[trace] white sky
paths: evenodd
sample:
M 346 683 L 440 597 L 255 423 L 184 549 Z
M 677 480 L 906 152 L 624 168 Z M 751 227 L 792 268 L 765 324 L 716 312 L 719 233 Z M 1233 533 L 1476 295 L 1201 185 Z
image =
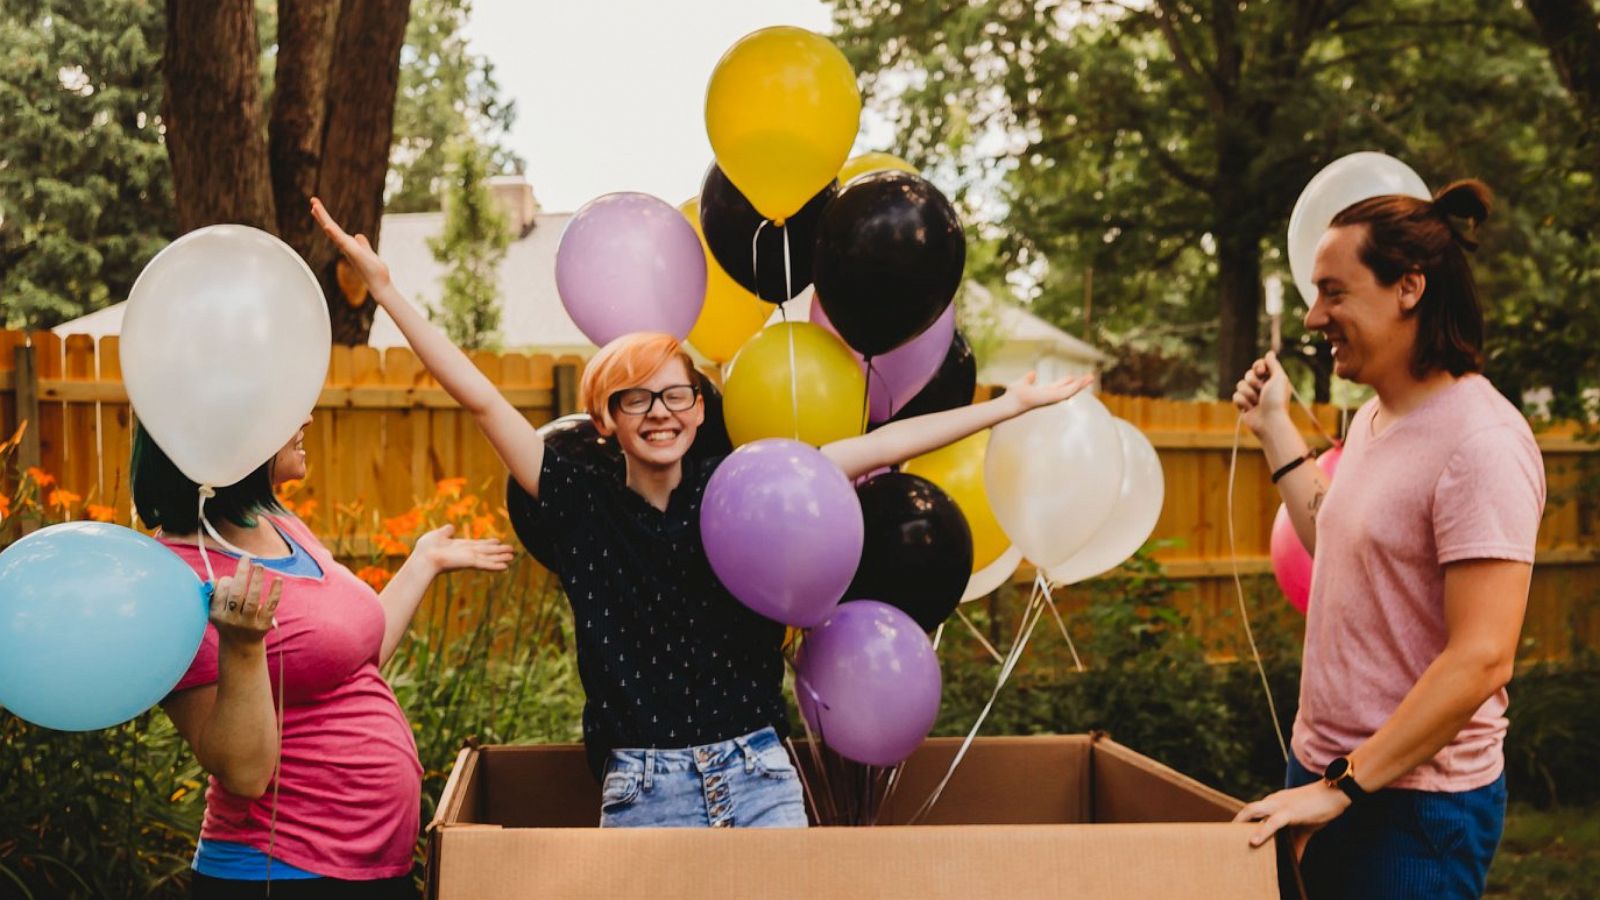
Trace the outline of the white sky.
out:
M 594 197 L 611 191 L 632 190 L 651 193 L 674 205 L 696 194 L 712 153 L 704 128 L 704 94 L 711 72 L 723 52 L 743 35 L 768 25 L 796 25 L 826 34 L 831 31 L 830 8 L 817 0 L 476 0 L 467 32 L 473 51 L 491 59 L 503 96 L 516 100 L 518 117 L 511 144 L 527 163 L 527 177 L 545 211 L 572 211 Z M 858 148 L 874 146 L 858 138 Z

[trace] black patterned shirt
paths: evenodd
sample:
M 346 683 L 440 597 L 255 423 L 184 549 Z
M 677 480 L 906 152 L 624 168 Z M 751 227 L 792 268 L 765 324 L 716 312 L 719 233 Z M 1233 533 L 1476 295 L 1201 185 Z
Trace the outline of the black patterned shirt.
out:
M 782 695 L 784 626 L 755 614 L 729 594 L 712 572 L 701 542 L 700 507 L 707 482 L 721 459 L 684 460 L 682 479 L 662 512 L 609 473 L 592 470 L 546 447 L 536 500 L 511 481 L 507 507 L 517 534 L 532 555 L 558 575 L 574 614 L 579 674 L 586 693 L 583 732 L 591 769 L 599 775 L 611 748 L 682 748 L 726 740 L 769 726 L 787 736 L 786 706 Z

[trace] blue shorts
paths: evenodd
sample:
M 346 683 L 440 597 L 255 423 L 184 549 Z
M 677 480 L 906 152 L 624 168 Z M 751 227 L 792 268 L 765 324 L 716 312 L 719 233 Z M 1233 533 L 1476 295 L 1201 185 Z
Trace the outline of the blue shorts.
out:
M 1486 877 L 1503 829 L 1506 798 L 1504 773 L 1492 783 L 1477 789 L 1455 793 L 1386 788 L 1354 806 L 1312 835 L 1301 861 L 1301 870 L 1310 900 L 1326 898 L 1397 898 L 1479 898 L 1485 889 Z M 1320 779 L 1291 756 L 1286 778 L 1287 787 L 1297 787 Z
M 600 827 L 807 827 L 807 819 L 802 786 L 793 762 L 771 727 L 726 741 L 682 749 L 613 749 L 604 771 Z

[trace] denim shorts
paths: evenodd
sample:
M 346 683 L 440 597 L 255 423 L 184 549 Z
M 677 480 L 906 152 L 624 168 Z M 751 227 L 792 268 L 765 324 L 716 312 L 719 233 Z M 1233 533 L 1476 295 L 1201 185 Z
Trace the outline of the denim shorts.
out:
M 807 827 L 802 785 L 793 763 L 771 726 L 728 741 L 681 749 L 613 749 L 604 771 L 600 827 Z
M 1504 773 L 1491 784 L 1472 790 L 1454 793 L 1384 788 L 1351 808 L 1312 835 L 1301 861 L 1301 871 L 1309 897 L 1384 900 L 1391 898 L 1478 898 L 1484 891 L 1487 873 L 1501 835 L 1507 801 Z M 1292 789 L 1320 778 L 1291 757 L 1285 784 Z

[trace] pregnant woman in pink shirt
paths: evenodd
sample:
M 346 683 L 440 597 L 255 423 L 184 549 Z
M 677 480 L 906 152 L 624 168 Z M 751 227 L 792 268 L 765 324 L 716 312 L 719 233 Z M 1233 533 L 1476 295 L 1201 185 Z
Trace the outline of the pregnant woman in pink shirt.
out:
M 140 518 L 203 578 L 209 577 L 198 536 L 217 576 L 209 626 L 196 659 L 162 705 L 209 774 L 204 821 L 193 867 L 191 897 L 265 897 L 291 899 L 298 897 L 413 898 L 412 859 L 419 826 L 421 769 L 410 726 L 379 669 L 399 645 L 428 584 L 441 572 L 467 568 L 504 570 L 513 553 L 505 543 L 453 539 L 449 526 L 427 533 L 380 595 L 333 558 L 303 522 L 277 505 L 273 487 L 306 474 L 303 429 L 283 450 L 240 483 L 217 489 L 201 521 L 197 515 L 198 489 L 142 430 L 136 431 L 132 461 L 132 491 Z
M 1376 390 L 1350 423 L 1337 480 L 1331 482 L 1308 459 L 1306 446 L 1288 417 L 1288 380 L 1274 356 L 1257 362 L 1239 383 L 1233 400 L 1261 444 L 1299 536 L 1315 559 L 1288 787 L 1244 808 L 1239 819 L 1263 821 L 1253 839 L 1257 844 L 1282 827 L 1296 825 L 1306 885 L 1312 897 L 1475 897 L 1481 895 L 1503 824 L 1507 692 L 1527 599 L 1545 493 L 1542 458 L 1525 418 L 1481 375 L 1482 314 L 1466 254 L 1477 246 L 1469 231 L 1487 216 L 1490 197 L 1481 182 L 1465 181 L 1446 186 L 1432 201 L 1390 195 L 1356 203 L 1336 216 L 1317 248 L 1313 276 L 1318 294 L 1304 321 L 1331 341 L 1336 374 Z

